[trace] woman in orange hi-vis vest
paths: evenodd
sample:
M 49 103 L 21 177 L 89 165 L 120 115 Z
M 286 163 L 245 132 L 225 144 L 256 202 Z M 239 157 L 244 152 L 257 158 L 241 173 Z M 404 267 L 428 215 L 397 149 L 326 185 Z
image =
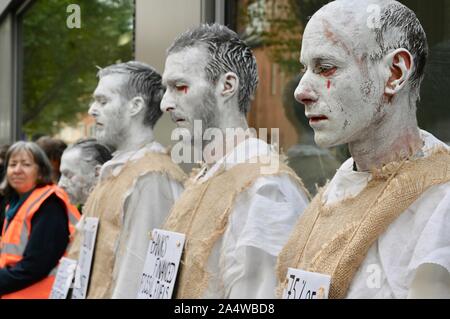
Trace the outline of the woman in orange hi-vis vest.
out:
M 75 225 L 80 217 L 78 210 L 70 203 L 67 194 L 51 182 L 51 166 L 44 152 L 34 143 L 20 141 L 11 146 L 6 156 L 6 175 L 0 186 L 0 190 L 7 199 L 8 205 L 6 209 L 1 241 L 0 246 L 0 298 L 40 299 L 49 297 L 54 280 L 59 259 L 64 255 Z

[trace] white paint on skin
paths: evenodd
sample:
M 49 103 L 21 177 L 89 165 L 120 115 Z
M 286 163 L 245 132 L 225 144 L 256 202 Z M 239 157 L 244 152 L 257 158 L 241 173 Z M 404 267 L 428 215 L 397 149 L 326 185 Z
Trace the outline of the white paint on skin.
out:
M 174 123 L 179 127 L 187 128 L 193 137 L 194 120 L 202 120 L 203 129 L 217 126 L 217 103 L 214 89 L 210 82 L 206 79 L 205 67 L 208 60 L 208 54 L 205 48 L 199 47 L 191 47 L 169 55 L 166 60 L 164 72 L 162 78 L 162 82 L 166 89 L 161 104 L 161 110 L 164 112 L 169 112 Z
M 100 80 L 97 87 L 93 94 L 94 100 L 89 110 L 89 114 L 94 117 L 96 124 L 96 137 L 99 142 L 109 146 L 118 151 L 124 151 L 137 149 L 154 140 L 153 129 L 144 125 L 145 107 L 143 99 L 138 96 L 128 100 L 123 95 L 122 88 L 128 79 L 128 75 L 114 73 L 103 76 Z
M 369 170 L 406 155 L 421 147 L 419 133 L 414 109 L 410 107 L 410 88 L 406 87 L 388 99 L 386 95 L 386 85 L 391 75 L 389 62 L 385 59 L 375 63 L 368 60 L 368 55 L 377 49 L 374 33 L 366 26 L 367 14 L 364 8 L 369 4 L 378 1 L 343 1 L 330 3 L 317 12 L 310 20 L 304 31 L 300 61 L 307 69 L 295 92 L 296 99 L 305 105 L 305 112 L 315 133 L 315 142 L 322 147 L 330 147 L 348 143 L 350 151 L 360 170 Z
M 101 143 L 120 149 L 127 139 L 127 129 L 130 123 L 129 118 L 126 113 L 125 106 L 127 102 L 123 97 L 120 90 L 127 78 L 127 75 L 117 74 L 112 74 L 104 76 L 100 79 L 98 85 L 93 94 L 94 100 L 89 110 L 89 114 L 94 117 L 96 123 L 95 130 L 97 140 Z
M 310 124 L 314 130 L 316 143 L 323 147 L 329 147 L 347 143 L 362 136 L 368 127 L 379 118 L 380 114 L 376 112 L 377 108 L 381 101 L 383 94 L 383 84 L 372 72 L 368 79 L 364 71 L 356 61 L 347 48 L 351 48 L 351 43 L 335 43 L 340 36 L 335 34 L 335 28 L 326 19 L 331 19 L 326 14 L 312 17 L 305 30 L 302 43 L 301 62 L 307 69 L 298 86 L 295 93 L 297 100 L 305 102 L 305 114 L 310 120 Z
M 170 113 L 172 120 L 180 127 L 188 129 L 192 137 L 201 136 L 209 128 L 219 128 L 225 137 L 226 128 L 248 128 L 245 116 L 239 112 L 238 103 L 238 93 L 239 81 L 233 73 L 223 74 L 215 86 L 206 77 L 205 67 L 209 58 L 209 54 L 206 48 L 200 45 L 194 47 L 190 47 L 169 55 L 166 60 L 164 72 L 162 78 L 162 83 L 167 88 L 161 103 L 161 111 Z M 203 150 L 207 145 L 211 148 L 220 148 L 212 143 L 227 145 L 224 141 L 218 141 L 214 139 L 208 143 L 200 143 Z M 202 134 L 194 134 L 194 121 L 202 121 Z M 204 159 L 207 163 L 211 164 L 214 160 Z M 227 148 L 224 154 L 229 153 Z
M 96 166 L 91 162 L 86 161 L 79 148 L 73 148 L 66 151 L 62 155 L 60 168 L 61 172 L 61 176 L 58 185 L 65 190 L 69 196 L 71 203 L 76 205 L 80 204 L 84 204 L 97 181 L 96 172 Z

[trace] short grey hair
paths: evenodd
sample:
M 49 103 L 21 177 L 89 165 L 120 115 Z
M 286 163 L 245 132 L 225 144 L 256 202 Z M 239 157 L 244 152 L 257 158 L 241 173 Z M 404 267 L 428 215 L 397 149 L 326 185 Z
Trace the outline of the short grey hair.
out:
M 213 84 L 217 84 L 220 76 L 228 72 L 234 72 L 239 78 L 239 111 L 245 114 L 249 111 L 251 100 L 255 92 L 258 82 L 258 76 L 256 60 L 250 48 L 236 33 L 225 26 L 217 24 L 203 24 L 193 29 L 188 30 L 177 37 L 171 46 L 166 50 L 168 55 L 181 51 L 186 48 L 204 45 L 210 54 L 210 58 L 205 68 L 206 75 L 209 81 Z
M 122 92 L 126 98 L 130 100 L 138 96 L 142 97 L 146 105 L 146 109 L 144 119 L 144 125 L 147 126 L 153 127 L 161 116 L 162 112 L 160 108 L 160 103 L 164 92 L 161 80 L 161 75 L 152 67 L 144 63 L 136 61 L 129 61 L 129 62 L 111 65 L 107 67 L 100 69 L 97 75 L 100 78 L 112 74 L 123 74 L 128 76 L 128 80 L 122 89 Z
M 413 56 L 415 68 L 411 77 L 411 87 L 416 93 L 418 99 L 420 94 L 420 87 L 425 74 L 425 68 L 429 51 L 426 34 L 420 22 L 414 12 L 404 5 L 396 1 L 391 1 L 381 7 L 380 25 L 382 27 L 374 29 L 376 40 L 379 46 L 378 50 L 369 55 L 372 61 L 378 61 L 386 55 L 391 50 L 402 48 L 407 49 Z
M 20 141 L 13 144 L 8 150 L 6 154 L 5 165 L 5 169 L 7 170 L 12 155 L 22 151 L 25 151 L 31 154 L 34 161 L 38 167 L 38 177 L 36 181 L 36 186 L 39 187 L 45 186 L 53 183 L 52 180 L 52 167 L 48 158 L 43 150 L 39 146 L 39 145 L 33 142 Z M 17 193 L 9 184 L 7 178 L 7 174 L 5 174 L 4 178 L 0 186 L 0 191 L 5 197 L 10 198 L 14 195 L 17 195 Z
M 80 150 L 82 156 L 84 161 L 85 161 L 93 166 L 98 165 L 102 165 L 108 161 L 112 158 L 111 150 L 106 146 L 100 143 L 94 138 L 83 139 L 79 140 L 73 144 L 68 147 L 65 152 L 72 150 Z

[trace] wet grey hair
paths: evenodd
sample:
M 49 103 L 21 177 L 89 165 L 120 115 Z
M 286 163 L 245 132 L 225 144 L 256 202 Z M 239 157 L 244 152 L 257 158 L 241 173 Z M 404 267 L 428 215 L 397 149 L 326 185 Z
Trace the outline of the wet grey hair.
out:
M 176 38 L 172 45 L 167 50 L 168 55 L 179 52 L 186 48 L 204 45 L 210 54 L 209 60 L 205 68 L 206 75 L 209 81 L 215 86 L 222 75 L 228 72 L 233 72 L 239 77 L 239 111 L 245 114 L 249 111 L 251 99 L 252 99 L 256 89 L 258 81 L 258 77 L 256 60 L 250 48 L 236 33 L 225 26 L 217 24 L 203 24 L 198 27 L 186 31 Z
M 424 73 L 428 55 L 428 50 L 427 38 L 422 25 L 413 11 L 397 1 L 389 1 L 387 4 L 382 6 L 380 14 L 380 28 L 374 29 L 376 38 L 379 48 L 370 55 L 371 61 L 378 61 L 392 50 L 403 48 L 407 49 L 413 56 L 415 66 L 411 78 L 411 87 L 415 92 L 419 98 L 421 83 L 424 77 Z
M 160 103 L 164 92 L 161 81 L 161 75 L 148 65 L 147 64 L 135 61 L 129 61 L 129 62 L 111 65 L 99 70 L 97 76 L 101 78 L 107 75 L 114 74 L 123 74 L 128 75 L 128 81 L 122 86 L 122 92 L 127 99 L 130 100 L 138 96 L 142 97 L 146 105 L 146 109 L 144 119 L 144 125 L 147 126 L 153 127 L 161 116 Z
M 94 138 L 90 138 L 86 139 L 82 139 L 71 145 L 67 148 L 65 152 L 72 150 L 79 149 L 81 153 L 82 159 L 93 166 L 98 165 L 102 165 L 106 162 L 110 160 L 112 156 L 110 149 L 106 146 L 100 143 Z
M 6 171 L 12 155 L 13 155 L 19 152 L 24 151 L 29 153 L 38 167 L 38 176 L 36 182 L 36 187 L 40 187 L 52 184 L 52 167 L 48 158 L 45 153 L 36 143 L 32 142 L 19 141 L 13 144 L 8 150 L 6 154 L 5 165 Z M 6 198 L 10 198 L 14 195 L 17 195 L 17 192 L 9 185 L 6 174 L 0 186 L 0 191 Z

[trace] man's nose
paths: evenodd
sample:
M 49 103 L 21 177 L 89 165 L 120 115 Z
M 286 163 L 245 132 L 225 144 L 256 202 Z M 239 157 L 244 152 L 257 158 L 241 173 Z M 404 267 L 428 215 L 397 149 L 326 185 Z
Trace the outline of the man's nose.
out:
M 294 93 L 295 98 L 298 102 L 303 104 L 307 106 L 316 102 L 318 98 L 317 94 L 314 91 L 312 87 L 308 83 L 304 76 L 300 81 Z
M 175 108 L 175 104 L 166 91 L 161 102 L 160 107 L 162 112 L 170 112 L 174 110 Z
M 59 182 L 58 181 L 58 186 L 64 189 L 65 189 L 67 185 L 66 180 L 67 179 L 63 176 L 61 176 Z
M 88 112 L 88 114 L 95 118 L 98 115 L 97 104 L 98 103 L 94 102 L 90 105 Z

